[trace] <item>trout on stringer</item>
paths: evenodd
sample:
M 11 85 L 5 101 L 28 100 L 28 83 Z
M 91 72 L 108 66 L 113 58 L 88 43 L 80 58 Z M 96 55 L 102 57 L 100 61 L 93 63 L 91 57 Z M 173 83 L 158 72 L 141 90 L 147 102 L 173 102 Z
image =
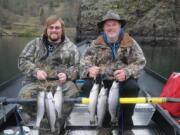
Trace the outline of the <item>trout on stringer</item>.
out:
M 40 123 L 43 118 L 45 111 L 45 92 L 44 91 L 40 91 L 37 98 L 37 110 L 36 123 L 36 127 L 39 128 L 40 127 Z
M 52 132 L 56 131 L 55 130 L 56 115 L 55 104 L 54 103 L 54 99 L 51 91 L 50 91 L 46 93 L 45 101 L 45 105 L 47 117 L 50 125 L 51 131 Z
M 95 117 L 96 111 L 97 101 L 99 90 L 99 85 L 96 81 L 93 85 L 93 86 L 90 92 L 89 99 L 89 103 L 88 107 L 90 116 L 90 124 L 95 124 Z
M 97 119 L 97 125 L 100 127 L 102 127 L 102 125 L 106 111 L 107 101 L 107 91 L 108 89 L 103 86 L 100 91 L 99 95 L 98 96 L 97 111 L 97 117 L 98 121 Z
M 54 100 L 55 108 L 57 112 L 58 118 L 62 118 L 62 112 L 63 100 L 63 96 L 62 87 L 61 86 L 57 86 L 57 87 L 56 91 L 54 95 Z
M 118 103 L 119 99 L 119 82 L 115 80 L 114 82 L 113 80 L 113 83 L 111 87 L 109 92 L 108 103 L 108 108 L 111 118 L 111 123 L 114 124 L 116 123 L 117 119 L 117 109 L 119 102 Z

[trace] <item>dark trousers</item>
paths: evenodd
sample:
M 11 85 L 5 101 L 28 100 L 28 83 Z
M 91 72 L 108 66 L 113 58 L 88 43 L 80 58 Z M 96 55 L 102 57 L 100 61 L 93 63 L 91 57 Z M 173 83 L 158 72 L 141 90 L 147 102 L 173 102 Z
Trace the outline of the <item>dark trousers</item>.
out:
M 119 112 L 118 125 L 122 128 L 126 130 L 127 129 L 131 129 L 133 126 L 132 116 L 134 111 L 135 104 L 121 104 L 120 107 Z M 133 78 L 129 78 L 129 79 L 123 82 L 119 82 L 119 93 L 120 97 L 137 97 L 139 92 L 139 87 L 137 83 L 137 80 Z M 88 97 L 91 89 L 93 85 L 93 80 L 89 79 L 86 79 L 84 84 L 82 88 L 83 94 L 83 96 Z M 103 125 L 106 127 L 106 125 L 108 125 L 110 118 L 110 114 L 107 112 Z M 113 81 L 107 80 L 102 81 L 104 82 L 105 87 L 110 88 L 112 84 Z
M 135 104 L 121 104 L 120 107 L 120 114 L 118 122 L 121 129 L 122 128 L 126 130 L 127 129 L 131 129 L 133 126 L 132 116 L 134 111 Z M 131 78 L 126 81 L 121 83 L 120 86 L 120 97 L 137 97 L 139 92 L 139 87 L 137 83 L 137 80 Z

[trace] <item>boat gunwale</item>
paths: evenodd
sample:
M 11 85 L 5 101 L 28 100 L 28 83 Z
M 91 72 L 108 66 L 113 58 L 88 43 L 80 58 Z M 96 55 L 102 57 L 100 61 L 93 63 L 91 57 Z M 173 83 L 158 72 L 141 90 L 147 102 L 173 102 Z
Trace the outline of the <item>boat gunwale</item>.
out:
M 158 104 L 154 105 L 154 106 L 156 110 L 157 111 L 162 115 L 164 119 L 168 121 L 168 123 L 170 123 L 175 130 L 175 131 L 179 133 L 177 134 L 180 134 L 180 125 L 176 122 L 175 117 L 171 116 L 173 115 L 170 115 L 168 111 L 162 108 L 160 104 Z M 157 79 L 164 84 L 167 82 L 167 78 L 164 77 L 157 73 L 151 69 L 147 67 L 145 67 L 144 71 L 153 77 L 153 78 Z

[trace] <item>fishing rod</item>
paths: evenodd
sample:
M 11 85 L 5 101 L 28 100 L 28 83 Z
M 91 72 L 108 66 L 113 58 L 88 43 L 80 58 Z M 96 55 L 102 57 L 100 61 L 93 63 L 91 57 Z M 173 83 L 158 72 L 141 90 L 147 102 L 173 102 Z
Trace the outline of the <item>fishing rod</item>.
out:
M 180 98 L 176 98 L 162 97 L 134 97 L 128 98 L 130 97 L 125 97 L 123 98 L 119 98 L 119 103 L 122 104 L 126 104 L 147 103 L 157 104 L 166 103 L 180 103 Z M 13 98 L 0 97 L 0 103 L 4 105 L 11 104 L 36 104 L 37 100 L 36 98 L 29 99 L 25 99 Z M 67 103 L 74 103 L 85 104 L 89 104 L 89 98 L 83 97 L 79 97 L 77 98 L 64 98 L 64 102 Z

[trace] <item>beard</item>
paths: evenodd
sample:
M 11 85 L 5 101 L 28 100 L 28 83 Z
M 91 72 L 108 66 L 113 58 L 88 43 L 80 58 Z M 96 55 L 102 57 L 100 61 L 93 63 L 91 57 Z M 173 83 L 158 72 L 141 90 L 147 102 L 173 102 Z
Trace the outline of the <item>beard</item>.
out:
M 119 34 L 120 33 L 114 32 L 109 32 L 111 33 L 106 33 L 109 39 L 109 40 L 114 42 L 114 41 L 118 40 Z
M 111 38 L 115 38 L 119 36 L 119 33 L 115 32 L 114 32 L 107 33 L 108 37 Z
M 57 34 L 53 33 L 49 35 L 48 38 L 50 40 L 54 42 L 61 40 L 61 36 L 60 36 Z

